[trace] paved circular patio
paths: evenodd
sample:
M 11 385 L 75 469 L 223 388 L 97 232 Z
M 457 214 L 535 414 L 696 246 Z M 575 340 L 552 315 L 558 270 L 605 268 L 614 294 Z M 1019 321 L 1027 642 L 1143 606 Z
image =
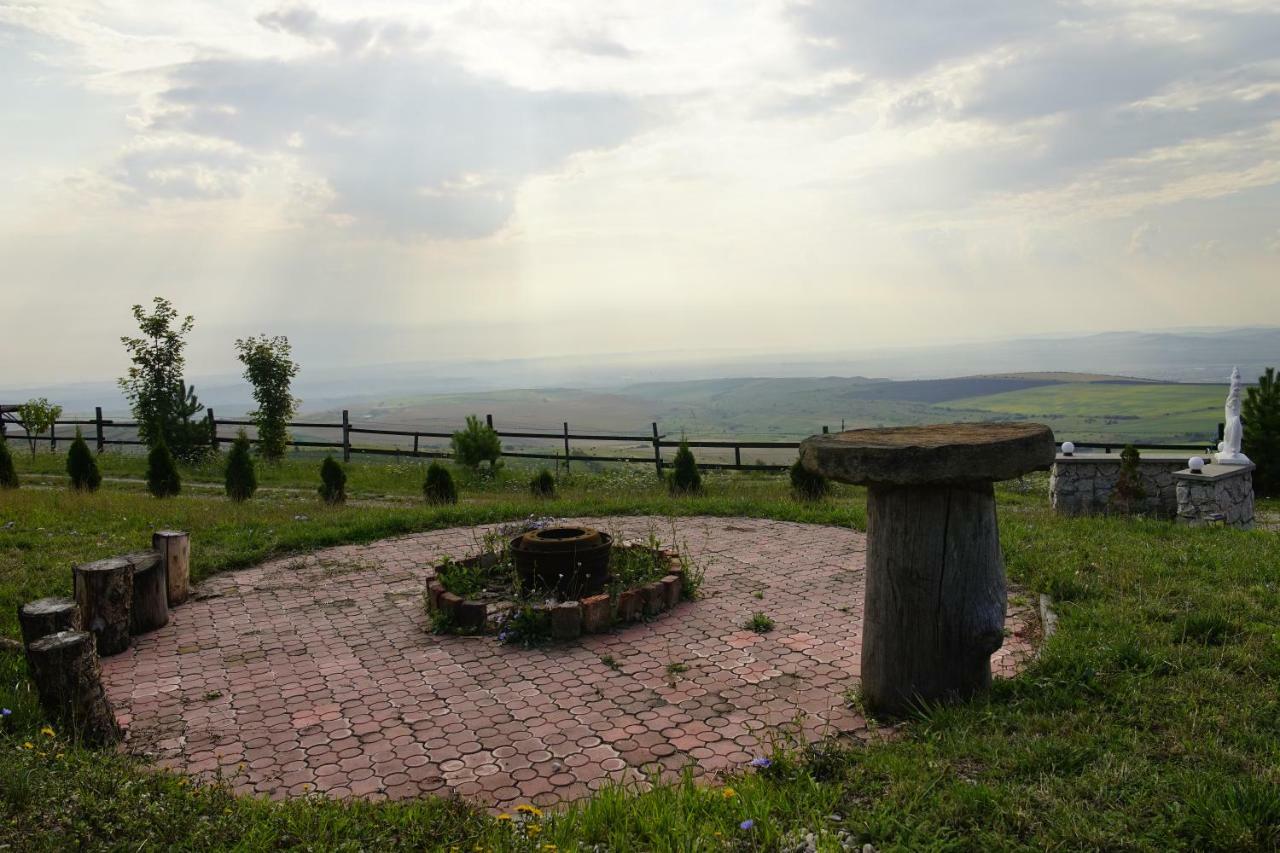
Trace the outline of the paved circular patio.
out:
M 493 637 L 432 636 L 421 600 L 428 564 L 443 555 L 463 556 L 476 550 L 481 530 L 458 528 L 327 550 L 218 576 L 201 585 L 195 600 L 173 611 L 169 626 L 136 639 L 131 650 L 102 662 L 107 691 L 127 731 L 126 748 L 169 768 L 209 778 L 221 775 L 241 791 L 285 797 L 318 791 L 334 797 L 406 798 L 451 792 L 501 809 L 523 801 L 545 806 L 583 796 L 612 780 L 639 781 L 648 773 L 691 767 L 699 775 L 742 767 L 778 737 L 814 739 L 830 734 L 866 737 L 866 723 L 843 698 L 858 679 L 865 537 L 848 529 L 753 519 L 691 518 L 640 518 L 582 520 L 624 537 L 675 539 L 708 569 L 702 597 L 658 618 L 568 645 L 529 649 L 500 645 Z M 1005 645 L 992 661 L 997 676 L 1013 674 L 1032 652 L 1030 604 L 1012 606 Z M 774 631 L 757 635 L 741 626 L 757 610 L 776 620 Z

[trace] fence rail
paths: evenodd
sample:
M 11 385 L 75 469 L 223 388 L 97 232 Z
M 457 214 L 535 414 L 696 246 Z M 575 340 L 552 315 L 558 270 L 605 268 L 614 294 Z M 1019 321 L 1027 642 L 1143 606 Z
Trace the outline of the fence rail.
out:
M 554 460 L 567 466 L 572 462 L 599 462 L 653 464 L 660 476 L 668 463 L 662 450 L 678 447 L 682 442 L 660 432 L 658 422 L 652 422 L 650 434 L 625 435 L 571 432 L 567 421 L 560 432 L 529 430 L 503 430 L 495 427 L 492 415 L 486 415 L 486 424 L 502 438 L 563 442 L 562 449 L 551 452 L 502 449 L 502 457 Z M 450 439 L 454 432 L 352 426 L 348 410 L 343 410 L 341 422 L 289 422 L 291 430 L 337 430 L 341 433 L 332 441 L 293 438 L 286 443 L 293 447 L 341 449 L 344 461 L 350 461 L 352 454 L 425 458 L 451 458 L 453 454 L 445 449 L 421 446 L 421 439 Z M 693 448 L 733 450 L 733 462 L 699 462 L 699 468 L 714 470 L 778 471 L 788 469 L 790 464 L 742 461 L 742 450 L 796 450 L 801 446 L 799 441 L 689 440 L 684 443 Z M 107 437 L 106 429 L 137 429 L 137 422 L 104 418 L 101 407 L 97 407 L 93 419 L 59 419 L 40 440 L 49 440 L 51 450 L 56 450 L 59 441 L 68 441 L 72 436 L 58 433 L 58 427 L 94 426 L 93 437 L 100 453 L 109 445 L 138 446 L 145 443 L 135 438 Z M 609 442 L 644 445 L 651 449 L 651 456 L 575 454 L 571 441 Z M 233 439 L 219 434 L 219 427 L 254 427 L 254 421 L 241 418 L 218 419 L 212 409 L 206 409 L 206 419 L 214 448 Z M 352 440 L 353 434 L 412 439 L 412 449 L 356 445 Z M 1200 444 L 1133 443 L 1140 450 L 1169 451 L 1206 451 L 1212 443 Z M 1074 441 L 1076 449 L 1102 450 L 1106 454 L 1125 448 L 1127 443 Z M 0 419 L 0 438 L 6 435 L 6 427 L 21 426 L 14 421 Z

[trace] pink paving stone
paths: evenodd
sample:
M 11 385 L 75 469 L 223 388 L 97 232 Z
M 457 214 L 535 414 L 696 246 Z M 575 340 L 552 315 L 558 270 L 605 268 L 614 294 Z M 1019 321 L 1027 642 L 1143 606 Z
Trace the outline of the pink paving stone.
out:
M 707 569 L 702 596 L 649 623 L 633 623 L 565 645 L 532 650 L 500 645 L 491 637 L 433 636 L 421 600 L 428 567 L 443 556 L 472 552 L 481 530 L 457 528 L 326 550 L 217 576 L 201 585 L 192 601 L 172 611 L 169 625 L 139 638 L 123 654 L 102 660 L 104 680 L 131 751 L 194 776 L 230 767 L 237 790 L 283 797 L 319 790 L 332 797 L 402 798 L 454 794 L 508 809 L 517 800 L 552 805 L 587 795 L 611 781 L 642 780 L 641 768 L 670 774 L 691 763 L 697 775 L 742 767 L 777 726 L 789 728 L 804 713 L 803 736 L 814 739 L 830 733 L 866 739 L 866 722 L 842 703 L 858 672 L 866 538 L 848 529 L 763 520 L 682 518 L 675 535 Z M 1008 637 L 991 664 L 996 677 L 1014 676 L 1034 652 L 1035 609 L 1014 591 L 1007 622 Z M 670 530 L 668 518 L 578 519 L 627 539 Z M 740 628 L 753 611 L 764 609 L 780 628 L 763 636 Z M 673 662 L 689 667 L 674 678 L 666 669 Z M 751 593 L 768 590 L 763 603 Z

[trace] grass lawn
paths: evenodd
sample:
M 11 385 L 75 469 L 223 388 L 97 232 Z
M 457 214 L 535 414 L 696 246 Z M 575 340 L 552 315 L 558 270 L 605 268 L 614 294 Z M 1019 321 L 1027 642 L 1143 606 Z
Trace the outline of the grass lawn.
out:
M 819 849 L 840 849 L 841 841 L 892 849 L 1274 849 L 1280 846 L 1280 535 L 1273 531 L 1193 530 L 1145 520 L 1056 518 L 1047 511 L 1044 480 L 1036 477 L 1030 490 L 1000 489 L 1002 535 L 1010 577 L 1056 598 L 1061 618 L 1058 633 L 1026 672 L 971 704 L 927 709 L 904 725 L 898 738 L 861 747 L 781 748 L 769 769 L 747 770 L 726 789 L 676 783 L 644 793 L 614 790 L 518 829 L 455 801 L 434 799 L 408 803 L 335 803 L 316 798 L 277 803 L 234 797 L 218 786 L 194 786 L 121 755 L 86 751 L 46 734 L 19 655 L 0 652 L 0 704 L 15 711 L 0 740 L 0 850 L 161 849 L 539 850 L 544 848 L 630 850 L 776 850 L 811 833 Z M 513 471 L 490 482 L 464 482 L 462 504 L 433 510 L 412 501 L 422 480 L 419 466 L 352 465 L 351 491 L 369 503 L 329 509 L 314 497 L 315 461 L 294 461 L 262 475 L 269 489 L 246 505 L 233 505 L 209 489 L 158 502 L 139 490 L 137 460 L 109 453 L 102 461 L 109 480 L 97 495 L 66 493 L 57 456 L 19 462 L 27 476 L 20 491 L 0 493 L 0 632 L 15 636 L 15 606 L 32 597 L 69 591 L 70 564 L 142 546 L 156 527 L 190 529 L 197 577 L 256 562 L 271 555 L 431 528 L 527 516 L 628 513 L 745 515 L 862 526 L 862 491 L 843 488 L 836 498 L 811 506 L 791 501 L 783 476 L 711 475 L 705 497 L 671 499 L 644 468 L 577 476 L 550 502 L 527 495 L 527 472 Z M 212 468 L 186 471 L 188 483 L 219 481 Z

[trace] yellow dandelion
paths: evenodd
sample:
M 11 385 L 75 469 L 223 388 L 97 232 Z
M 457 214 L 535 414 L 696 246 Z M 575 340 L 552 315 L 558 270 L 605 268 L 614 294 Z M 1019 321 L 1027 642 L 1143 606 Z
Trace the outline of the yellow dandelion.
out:
M 54 737 L 55 733 L 53 729 L 49 726 L 45 726 L 40 729 L 40 733 L 47 737 Z
M 537 824 L 531 824 L 525 827 L 526 834 L 530 836 L 537 836 L 541 831 L 541 826 Z
M 733 798 L 737 796 L 737 792 L 731 787 L 725 787 L 722 791 L 722 795 L 724 799 L 729 799 Z
M 34 749 L 34 744 L 29 741 L 23 743 L 23 748 L 29 750 Z
M 512 816 L 507 813 L 501 813 L 496 816 L 496 820 L 501 821 L 512 821 Z
M 548 851 L 548 853 L 555 853 L 559 848 L 554 844 L 544 844 L 541 849 L 544 851 Z
M 541 817 L 543 814 L 542 810 L 530 804 L 523 804 L 516 807 L 517 812 L 534 817 Z

